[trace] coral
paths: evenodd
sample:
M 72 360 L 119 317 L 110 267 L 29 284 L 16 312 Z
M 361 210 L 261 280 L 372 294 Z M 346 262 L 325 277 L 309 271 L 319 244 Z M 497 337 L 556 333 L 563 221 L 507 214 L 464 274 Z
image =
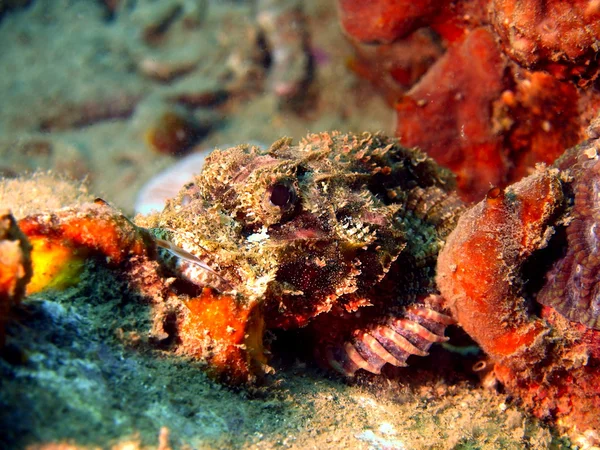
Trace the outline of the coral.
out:
M 31 294 L 47 289 L 60 289 L 80 283 L 83 269 L 91 264 L 110 267 L 119 271 L 121 278 L 127 282 L 128 288 L 151 304 L 153 325 L 149 331 L 155 340 L 159 342 L 169 336 L 164 327 L 167 317 L 173 309 L 184 307 L 182 301 L 170 287 L 172 281 L 157 260 L 157 247 L 163 242 L 156 238 L 147 230 L 135 225 L 122 214 L 100 199 L 96 199 L 93 203 L 86 202 L 47 212 L 41 212 L 30 214 L 18 221 L 19 230 L 34 244 L 31 253 L 31 264 L 34 272 L 26 291 Z
M 147 256 L 152 250 L 154 244 L 148 233 L 136 227 L 126 218 L 114 210 L 103 201 L 98 199 L 95 203 L 89 203 L 62 209 L 56 212 L 33 214 L 19 220 L 18 225 L 20 229 L 32 244 L 31 259 L 33 270 L 33 275 L 27 289 L 28 294 L 51 288 L 62 289 L 76 283 L 86 261 L 91 258 L 101 255 L 106 263 L 114 265 L 128 263 L 133 259 Z
M 576 1 L 540 1 L 483 0 L 474 2 L 421 2 L 417 5 L 395 2 L 338 0 L 342 26 L 360 51 L 351 66 L 359 75 L 374 81 L 397 112 L 396 134 L 404 144 L 420 146 L 439 162 L 457 172 L 461 197 L 469 201 L 482 199 L 491 184 L 502 187 L 531 173 L 537 162 L 550 163 L 566 149 L 581 141 L 600 97 L 600 92 L 593 82 L 598 74 L 597 43 L 600 38 L 598 2 Z M 431 34 L 431 42 L 445 48 L 435 60 L 423 65 L 423 41 L 416 35 Z M 369 51 L 364 51 L 365 44 L 380 42 Z M 395 47 L 404 49 L 401 54 L 390 50 Z
M 342 26 L 346 33 L 363 42 L 372 43 L 388 43 L 410 34 L 425 23 L 439 11 L 443 3 L 430 0 L 423 1 L 417 3 L 404 0 L 395 0 L 391 1 L 383 0 L 358 1 L 354 0 L 339 0 L 340 18 Z
M 85 204 L 75 208 L 67 208 L 55 213 L 47 213 L 29 216 L 20 220 L 19 227 L 30 239 L 39 236 L 48 238 L 49 240 L 58 239 L 66 245 L 71 245 L 75 248 L 81 249 L 85 248 L 102 254 L 111 262 L 117 264 L 122 262 L 127 258 L 144 253 L 146 247 L 145 236 L 123 216 L 115 211 L 102 200 L 98 200 L 94 203 Z
M 531 359 L 539 357 L 538 349 L 547 330 L 541 320 L 529 317 L 523 295 L 523 282 L 519 277 L 523 264 L 537 250 L 545 246 L 551 230 L 549 222 L 563 201 L 560 181 L 556 175 L 541 171 L 507 189 L 493 188 L 488 193 L 486 199 L 469 209 L 459 220 L 456 231 L 450 235 L 438 259 L 437 283 L 453 315 L 469 335 L 474 336 L 485 352 L 508 364 L 519 364 L 524 353 L 532 352 Z
M 517 76 L 515 88 L 505 90 L 494 104 L 493 118 L 495 131 L 503 134 L 505 148 L 511 149 L 506 158 L 511 164 L 503 169 L 508 172 L 511 179 L 519 179 L 530 174 L 537 162 L 552 164 L 567 149 L 580 142 L 583 136 L 578 109 L 581 95 L 572 83 L 559 80 L 544 72 L 530 72 L 524 71 Z
M 492 0 L 490 20 L 502 41 L 506 54 L 523 66 L 529 68 L 544 69 L 561 79 L 573 77 L 594 78 L 598 72 L 598 65 L 593 63 L 597 55 L 597 42 L 600 35 L 600 7 L 596 1 L 576 0 L 561 1 L 557 0 L 530 0 L 517 2 L 509 0 Z
M 567 170 L 574 179 L 571 184 L 573 203 L 569 217 L 570 223 L 566 230 L 566 253 L 554 263 L 547 275 L 547 280 L 537 297 L 538 302 L 552 307 L 571 321 L 579 322 L 590 328 L 600 330 L 600 279 L 598 275 L 600 270 L 600 231 L 597 227 L 600 223 L 600 161 L 597 154 L 600 148 L 597 144 L 584 145 L 569 152 L 559 160 L 558 166 Z
M 459 188 L 470 201 L 491 185 L 503 182 L 508 162 L 503 152 L 502 141 L 492 127 L 491 103 L 500 96 L 503 89 L 503 76 L 506 64 L 490 32 L 483 27 L 471 32 L 463 42 L 451 47 L 406 95 L 395 106 L 397 117 L 397 133 L 405 145 L 418 146 L 443 165 L 450 168 L 456 173 Z M 469 71 L 462 70 L 466 66 L 470 67 Z
M 18 227 L 14 218 L 9 211 L 0 211 L 0 348 L 4 340 L 4 325 L 6 321 L 11 307 L 20 302 L 25 293 L 25 287 L 31 278 L 32 272 L 30 255 L 31 249 L 31 245 L 25 236 Z
M 208 364 L 208 372 L 231 384 L 242 382 L 252 383 L 258 381 L 253 377 L 268 371 L 263 346 L 264 320 L 257 304 L 245 304 L 231 295 L 222 295 L 209 288 L 204 288 L 199 296 L 185 301 L 186 311 L 178 332 L 181 343 L 178 349 L 180 353 L 201 359 Z
M 29 295 L 47 289 L 57 289 L 61 290 L 69 286 L 77 284 L 81 272 L 87 255 L 85 251 L 81 250 L 75 250 L 61 239 L 57 240 L 49 239 L 45 236 L 31 236 L 29 240 L 32 246 L 32 256 L 33 276 L 27 286 L 27 295 Z
M 225 339 L 242 339 L 239 333 L 257 313 L 267 330 L 306 328 L 312 335 L 324 361 L 348 376 L 359 368 L 378 373 L 385 362 L 401 366 L 410 354 L 424 354 L 432 342 L 441 342 L 448 319 L 428 295 L 434 292 L 433 269 L 437 253 L 463 206 L 452 192 L 453 177 L 421 152 L 404 148 L 381 135 L 322 134 L 308 136 L 296 146 L 284 138 L 266 149 L 245 145 L 211 153 L 200 175 L 169 202 L 153 226 L 161 228 L 169 250 L 177 256 L 173 269 L 199 287 L 211 286 L 225 292 L 219 309 L 213 306 L 212 294 L 202 293 L 203 300 L 189 300 L 187 319 L 178 318 L 192 328 L 190 320 L 209 325 L 209 343 L 191 350 L 192 355 L 211 361 L 214 346 L 233 345 Z M 257 357 L 226 351 L 228 373 L 249 366 L 248 361 Z M 247 334 L 255 344 L 238 348 L 259 354 L 259 327 Z M 189 333 L 196 342 L 198 331 L 178 330 L 179 336 L 185 342 Z M 207 303 L 209 308 L 194 307 Z
M 367 80 L 378 88 L 385 96 L 387 103 L 392 107 L 402 98 L 403 94 L 423 76 L 429 69 L 444 53 L 444 48 L 439 41 L 437 35 L 430 30 L 422 28 L 403 39 L 391 43 L 374 46 L 355 41 L 353 43 L 357 56 L 349 58 L 346 65 L 360 77 Z
M 591 140 L 568 151 L 551 168 L 541 167 L 533 174 L 506 189 L 492 188 L 486 198 L 464 214 L 439 255 L 437 279 L 439 289 L 456 320 L 481 346 L 494 363 L 494 374 L 507 391 L 518 398 L 540 418 L 553 418 L 560 425 L 579 432 L 600 427 L 600 420 L 597 412 L 600 405 L 600 335 L 597 293 L 598 289 L 597 223 L 598 140 Z
M 566 430 L 576 437 L 600 429 L 600 421 L 597 412 L 600 408 L 600 355 L 598 350 L 600 346 L 600 333 L 596 330 L 587 329 L 581 325 L 570 322 L 553 310 L 544 307 L 540 316 L 548 323 L 549 332 L 554 342 L 548 343 L 546 349 L 547 357 L 541 361 L 529 361 L 529 370 L 517 371 L 511 365 L 495 364 L 494 375 L 508 393 L 517 397 L 525 407 L 541 418 L 553 420 L 561 429 Z

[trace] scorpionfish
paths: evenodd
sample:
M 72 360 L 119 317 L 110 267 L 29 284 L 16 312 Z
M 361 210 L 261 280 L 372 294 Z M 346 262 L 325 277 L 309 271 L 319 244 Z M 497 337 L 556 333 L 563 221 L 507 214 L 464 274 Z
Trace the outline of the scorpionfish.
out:
M 397 140 L 377 134 L 322 133 L 309 135 L 296 145 L 288 138 L 280 139 L 267 149 L 246 145 L 215 151 L 209 155 L 200 174 L 168 202 L 157 223 L 164 240 L 178 257 L 176 270 L 192 284 L 225 293 L 236 304 L 227 314 L 250 309 L 263 325 L 254 327 L 253 354 L 262 353 L 264 331 L 302 329 L 318 361 L 348 377 L 352 376 L 360 369 L 379 374 L 384 365 L 404 366 L 409 355 L 425 355 L 432 343 L 445 341 L 444 330 L 453 320 L 442 311 L 434 280 L 437 254 L 465 207 L 454 192 L 455 180 L 450 171 L 440 167 L 422 151 L 401 146 Z M 231 317 L 221 322 L 232 331 L 240 324 Z M 196 352 L 219 352 L 215 342 Z

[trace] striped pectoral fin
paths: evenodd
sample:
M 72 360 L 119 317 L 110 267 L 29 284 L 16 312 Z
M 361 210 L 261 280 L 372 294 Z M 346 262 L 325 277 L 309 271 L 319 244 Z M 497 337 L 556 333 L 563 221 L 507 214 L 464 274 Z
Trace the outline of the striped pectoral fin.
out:
M 439 310 L 439 303 L 428 301 L 412 305 L 405 310 L 402 317 L 390 317 L 384 323 L 369 327 L 354 334 L 353 338 L 339 347 L 328 349 L 327 354 L 328 363 L 333 369 L 346 376 L 351 377 L 360 369 L 376 374 L 380 373 L 383 366 L 387 363 L 397 367 L 407 366 L 406 360 L 410 355 L 425 356 L 433 343 L 445 342 L 449 339 L 444 336 L 445 327 L 454 323 L 453 319 Z

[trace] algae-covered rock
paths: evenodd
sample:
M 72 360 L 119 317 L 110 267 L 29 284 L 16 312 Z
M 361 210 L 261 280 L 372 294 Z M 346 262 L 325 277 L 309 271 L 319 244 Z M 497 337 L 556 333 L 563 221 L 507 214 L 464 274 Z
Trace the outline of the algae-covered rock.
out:
M 13 178 L 0 178 L 0 210 L 9 209 L 16 218 L 20 219 L 31 214 L 47 211 L 53 211 L 66 206 L 79 205 L 94 199 L 88 192 L 85 184 L 61 177 L 51 172 L 36 172 L 36 173 Z

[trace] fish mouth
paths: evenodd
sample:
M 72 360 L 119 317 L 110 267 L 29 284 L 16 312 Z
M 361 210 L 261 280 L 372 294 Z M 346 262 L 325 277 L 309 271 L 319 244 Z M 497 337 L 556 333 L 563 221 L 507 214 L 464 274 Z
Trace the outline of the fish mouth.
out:
M 181 263 L 182 272 L 193 272 L 195 268 L 197 271 L 204 272 L 206 276 L 187 276 L 186 278 L 202 287 L 210 287 L 222 293 L 234 293 L 235 290 L 232 284 L 214 269 L 208 265 L 205 261 L 189 252 L 176 245 L 170 241 L 156 237 L 155 241 L 157 246 L 165 250 L 177 258 Z M 215 281 L 210 281 L 211 278 Z M 205 282 L 200 282 L 201 279 Z

